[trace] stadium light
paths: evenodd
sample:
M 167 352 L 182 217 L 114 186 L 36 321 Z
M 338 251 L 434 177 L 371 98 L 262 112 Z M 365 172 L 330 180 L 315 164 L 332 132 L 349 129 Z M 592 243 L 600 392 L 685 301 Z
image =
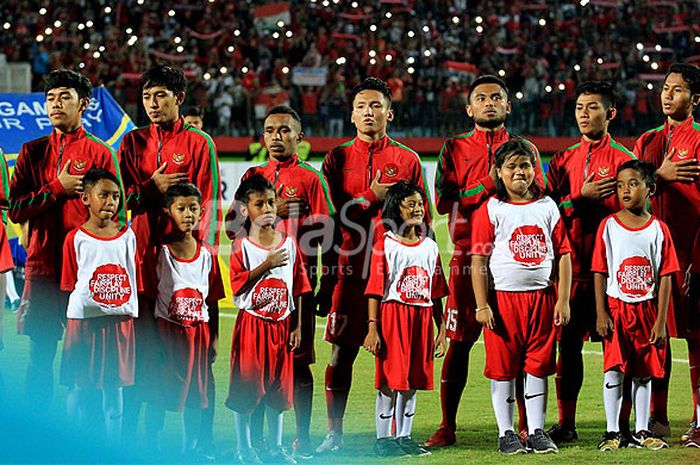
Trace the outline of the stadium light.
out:
M 328 7 L 330 4 L 331 3 L 327 0 L 324 0 L 322 3 L 322 4 L 324 7 Z
M 351 7 L 354 9 L 357 9 L 359 5 L 356 1 L 355 1 L 351 3 Z
M 3 25 L 3 28 L 6 30 L 10 29 L 11 25 L 9 22 L 5 22 Z
M 377 54 L 375 50 L 370 50 L 368 53 L 368 55 L 372 58 L 376 57 L 376 53 Z
M 332 0 L 334 4 L 339 4 L 340 2 L 340 0 Z
M 184 47 L 181 45 L 179 45 L 176 49 L 176 50 L 178 53 L 182 53 L 184 51 Z
M 581 6 L 584 7 L 589 3 L 589 0 L 581 0 L 580 3 Z
M 374 24 L 370 25 L 370 28 L 369 28 L 371 32 L 376 32 L 377 30 L 377 26 Z
M 652 83 L 648 83 L 647 85 L 647 89 L 651 91 L 652 89 L 653 91 L 653 85 Z
M 479 25 L 479 26 L 476 27 L 476 32 L 480 34 L 484 31 L 483 27 Z
M 408 67 L 407 71 L 409 74 L 413 74 L 415 71 L 416 70 L 412 67 Z
M 648 55 L 644 55 L 642 58 L 644 62 L 648 62 L 650 61 L 650 57 Z
M 547 25 L 546 19 L 542 18 L 538 21 L 539 26 L 543 27 Z
M 92 20 L 89 20 L 85 23 L 87 28 L 92 28 L 94 24 Z
M 573 68 L 577 73 L 579 70 L 580 72 L 581 68 L 579 64 L 575 64 Z
M 415 36 L 415 32 L 413 30 L 409 30 L 407 33 L 407 34 L 409 38 L 413 38 Z
M 139 5 L 143 5 L 144 4 L 144 0 L 137 0 L 137 4 Z
M 53 30 L 51 27 L 47 27 L 46 29 L 45 27 L 44 34 L 47 36 L 52 35 L 50 34 L 54 31 Z
M 498 73 L 500 77 L 504 77 L 506 74 L 505 70 L 501 69 L 498 72 Z
M 244 66 L 241 68 L 241 72 L 244 74 L 247 74 L 249 70 L 250 69 L 246 66 Z
M 239 29 L 235 29 L 233 33 L 236 37 L 240 36 L 241 32 Z
M 477 24 L 481 24 L 483 22 L 483 18 L 481 16 L 477 16 L 476 18 L 475 16 L 475 21 Z
M 129 46 L 132 46 L 137 42 L 138 38 L 137 36 L 133 36 L 129 38 L 128 42 L 127 42 Z
M 660 44 L 658 44 L 655 46 L 655 50 L 658 52 L 660 52 L 662 48 Z
M 565 89 L 565 85 L 562 83 L 561 82 L 558 86 L 558 90 L 560 91 L 564 91 Z
M 414 64 L 415 62 L 415 58 L 413 57 L 409 57 L 407 58 L 407 62 L 410 66 L 410 64 Z
M 94 57 L 92 58 L 99 59 L 101 55 L 102 54 L 98 51 L 95 51 L 92 56 Z
M 282 69 L 283 74 L 288 74 L 290 70 L 288 66 L 284 66 Z
M 286 31 L 285 35 L 287 38 L 291 38 L 293 36 L 293 32 L 291 30 L 287 30 L 289 31 Z
M 54 28 L 60 28 L 62 24 L 63 23 L 59 20 L 56 20 L 54 23 Z
M 105 14 L 110 14 L 112 12 L 112 8 L 110 6 L 106 6 L 104 9 Z
M 85 29 L 85 25 L 83 23 L 79 23 L 77 26 L 77 29 L 81 31 Z
M 426 57 L 430 57 L 431 55 L 431 51 L 428 49 L 427 48 L 424 52 L 424 56 Z
M 85 67 L 85 63 L 81 62 L 79 65 L 79 68 L 83 69 Z
M 173 40 L 175 44 L 180 44 L 182 40 L 181 37 L 177 36 L 173 38 Z
M 232 45 L 227 48 L 228 53 L 233 53 L 235 51 L 235 47 Z
M 391 19 L 392 15 L 391 12 L 386 12 L 385 16 L 387 19 Z
M 375 65 L 376 64 L 376 60 L 377 59 L 374 58 L 370 59 L 370 63 L 371 65 Z
M 552 88 L 550 85 L 546 85 L 544 89 L 548 93 L 552 92 L 553 89 Z
M 642 51 L 643 49 L 643 44 L 640 42 L 636 44 L 636 46 L 637 50 Z
M 651 63 L 651 68 L 654 70 L 658 70 L 659 66 L 658 63 L 654 62 Z
M 454 24 L 458 24 L 459 22 L 459 17 L 457 16 L 453 16 L 452 21 Z
M 598 58 L 597 61 L 598 64 L 601 65 L 605 62 L 604 61 L 603 58 Z
M 423 32 L 428 33 L 430 30 L 429 26 L 425 25 L 424 27 L 423 25 L 423 29 L 422 27 Z
M 227 67 L 223 66 L 219 70 L 221 74 L 226 74 L 228 70 Z
M 515 96 L 519 100 L 521 100 L 524 96 L 522 92 L 518 91 Z
M 696 43 L 700 43 L 700 36 L 696 36 L 694 39 L 694 40 Z
M 386 54 L 385 57 L 385 61 L 390 62 L 393 60 L 393 56 L 390 54 Z
M 85 43 L 83 46 L 84 49 L 87 50 L 90 48 L 90 44 L 89 43 Z
M 170 17 L 174 17 L 176 13 L 175 10 L 172 9 L 168 11 L 168 16 Z
M 42 16 L 46 14 L 47 13 L 47 9 L 42 7 L 42 8 L 39 9 L 39 14 Z
M 207 74 L 206 72 L 203 76 L 203 78 L 206 80 L 210 80 L 211 78 L 211 74 L 207 72 Z
M 132 34 L 133 30 L 133 29 L 129 27 L 130 28 L 128 28 L 125 30 L 126 34 L 130 34 L 128 35 Z
M 272 35 L 273 38 L 275 39 L 279 39 L 280 36 L 279 32 L 274 32 Z
M 40 34 L 36 36 L 36 42 L 37 42 L 41 43 L 44 39 L 44 36 L 41 34 Z
M 100 52 L 104 52 L 106 48 L 104 48 L 106 47 L 102 45 L 101 46 L 100 45 L 98 49 Z
M 280 20 L 275 24 L 280 28 L 284 27 L 285 24 L 284 21 Z
M 345 57 L 340 57 L 336 59 L 336 64 L 340 66 L 341 65 L 345 64 L 347 60 L 346 59 Z

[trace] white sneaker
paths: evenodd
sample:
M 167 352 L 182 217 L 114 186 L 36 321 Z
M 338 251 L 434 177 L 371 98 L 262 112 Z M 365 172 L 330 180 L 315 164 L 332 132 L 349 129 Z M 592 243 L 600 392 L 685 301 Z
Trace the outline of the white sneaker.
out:
M 343 446 L 343 441 L 341 433 L 330 432 L 326 436 L 324 440 L 315 450 L 317 454 L 331 454 L 339 452 Z

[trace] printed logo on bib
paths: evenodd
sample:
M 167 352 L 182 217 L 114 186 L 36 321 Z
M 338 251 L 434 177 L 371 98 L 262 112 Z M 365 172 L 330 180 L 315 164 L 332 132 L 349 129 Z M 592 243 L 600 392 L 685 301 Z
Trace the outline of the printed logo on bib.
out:
M 187 323 L 204 320 L 203 315 L 203 306 L 204 300 L 201 292 L 196 289 L 186 288 L 175 291 L 168 306 L 168 318 L 172 320 Z
M 654 281 L 651 263 L 647 257 L 639 256 L 626 258 L 621 264 L 617 272 L 617 279 L 621 293 L 631 297 L 642 297 L 646 295 L 651 291 Z
M 101 265 L 95 270 L 89 282 L 89 290 L 94 301 L 107 307 L 118 307 L 127 303 L 132 295 L 132 287 L 126 269 L 120 265 L 116 264 Z
M 402 301 L 409 304 L 426 303 L 430 301 L 430 276 L 426 270 L 418 266 L 412 266 L 405 269 L 398 281 L 396 289 L 400 296 Z
M 252 294 L 252 311 L 263 317 L 277 321 L 287 313 L 288 309 L 288 293 L 286 284 L 280 278 L 267 278 L 260 282 L 255 288 Z
M 518 262 L 527 266 L 535 266 L 540 264 L 545 260 L 548 251 L 544 232 L 538 225 L 527 225 L 515 229 L 508 244 L 514 259 Z

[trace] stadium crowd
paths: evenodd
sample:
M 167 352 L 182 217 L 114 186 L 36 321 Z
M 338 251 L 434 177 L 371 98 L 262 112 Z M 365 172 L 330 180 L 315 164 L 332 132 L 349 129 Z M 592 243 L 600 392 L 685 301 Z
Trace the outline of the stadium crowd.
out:
M 700 60 L 700 34 L 692 24 L 700 6 L 694 1 L 519 1 L 413 0 L 372 2 L 361 0 L 291 0 L 285 8 L 289 19 L 263 29 L 255 10 L 268 1 L 254 0 L 231 2 L 199 0 L 156 2 L 149 0 L 57 0 L 53 2 L 9 0 L 0 3 L 0 50 L 9 62 L 30 61 L 35 92 L 45 74 L 58 67 L 79 68 L 95 83 L 106 85 L 133 117 L 145 122 L 135 84 L 141 70 L 165 61 L 185 68 L 189 82 L 189 103 L 206 109 L 207 126 L 216 135 L 251 135 L 258 130 L 269 105 L 286 101 L 301 109 L 307 135 L 347 136 L 353 129 L 346 124 L 349 92 L 365 75 L 375 75 L 388 81 L 399 118 L 393 123 L 396 135 L 440 136 L 457 132 L 463 127 L 465 99 L 475 73 L 494 73 L 504 78 L 514 93 L 512 129 L 527 135 L 572 136 L 577 133 L 574 119 L 558 115 L 572 115 L 576 85 L 586 79 L 613 79 L 622 98 L 614 130 L 618 135 L 636 135 L 651 125 L 658 110 L 658 86 L 653 85 L 671 62 Z M 292 83 L 295 66 L 328 68 L 326 85 L 300 86 Z

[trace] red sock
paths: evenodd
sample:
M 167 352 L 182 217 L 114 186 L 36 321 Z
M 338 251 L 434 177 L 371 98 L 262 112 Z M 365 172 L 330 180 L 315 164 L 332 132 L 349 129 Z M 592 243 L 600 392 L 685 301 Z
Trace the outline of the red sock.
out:
M 524 375 L 521 373 L 516 379 L 516 396 L 518 411 L 518 432 L 524 431 L 528 432 L 528 430 L 525 401 L 524 396 Z
M 559 425 L 568 428 L 575 428 L 575 423 L 577 403 L 577 399 L 583 383 L 583 365 L 582 348 L 583 344 L 582 340 L 575 335 L 570 335 L 566 339 L 562 338 L 560 342 L 559 355 L 557 366 L 557 375 L 555 379 L 557 395 L 557 401 L 559 413 Z
M 327 410 L 329 426 L 329 431 L 333 432 L 342 433 L 343 422 L 342 421 L 347 403 L 351 383 L 352 369 L 352 365 L 348 367 L 340 365 L 334 367 L 329 364 L 326 369 L 325 377 Z
M 622 402 L 619 417 L 619 426 L 621 432 L 630 432 L 630 416 L 632 408 L 632 401 L 631 397 L 632 381 L 631 377 L 625 376 L 623 383 Z
M 698 397 L 698 389 L 700 385 L 700 343 L 694 342 L 688 340 L 688 348 L 690 367 L 691 386 L 693 390 L 693 417 L 692 421 L 697 422 L 698 420 L 696 407 L 700 401 Z
M 666 353 L 666 357 L 664 366 L 665 374 L 664 378 L 652 378 L 652 394 L 650 415 L 654 420 L 666 425 L 669 423 L 667 414 L 668 394 L 669 379 L 670 379 L 672 363 L 672 358 L 670 344 L 667 344 Z
M 441 399 L 442 417 L 441 428 L 456 429 L 456 416 L 463 391 L 466 384 L 468 374 L 469 354 L 472 344 L 454 340 L 451 341 L 446 355 L 441 374 L 440 399 Z

